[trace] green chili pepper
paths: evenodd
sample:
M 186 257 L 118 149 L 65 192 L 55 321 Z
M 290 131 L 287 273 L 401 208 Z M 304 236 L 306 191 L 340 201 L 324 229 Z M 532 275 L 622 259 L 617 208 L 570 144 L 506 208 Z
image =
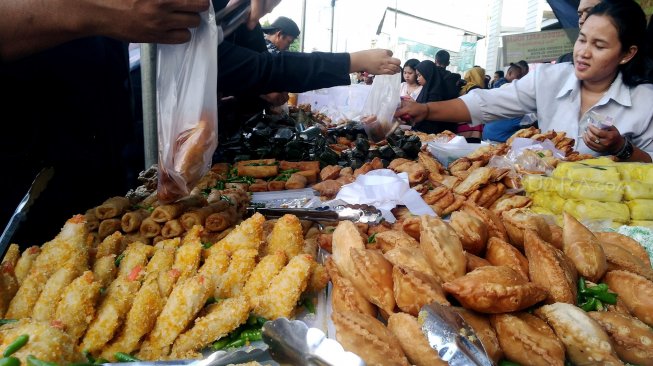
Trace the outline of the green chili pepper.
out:
M 206 243 L 202 243 L 202 247 L 205 249 L 209 249 L 213 244 L 214 243 L 204 242 Z
M 120 362 L 136 362 L 141 361 L 141 360 L 126 353 L 120 352 L 116 352 L 114 356 L 117 361 Z
M 114 261 L 116 267 L 119 267 L 120 264 L 125 255 L 124 254 L 123 252 L 122 254 L 120 254 L 117 258 L 116 256 L 115 263 Z
M 263 317 L 257 317 L 257 324 L 261 326 L 263 326 L 267 321 L 267 319 Z
M 376 241 L 376 237 L 377 233 L 373 233 L 372 235 L 368 237 L 367 242 L 368 244 L 375 243 Z
M 258 329 L 253 329 L 251 330 L 245 330 L 241 332 L 239 338 L 243 340 L 251 342 L 254 341 L 261 340 L 262 338 L 262 330 Z
M 93 363 L 97 362 L 96 361 L 94 357 L 92 355 L 88 350 L 84 350 L 82 353 L 85 358 L 86 358 L 88 362 Z
M 504 359 L 500 361 L 498 365 L 501 366 L 520 366 L 520 364 L 510 361 Z
M 310 314 L 315 314 L 316 310 L 316 309 L 311 299 L 309 298 L 305 298 L 302 302 L 302 304 Z
M 213 343 L 212 348 L 214 350 L 219 350 L 224 349 L 226 345 L 230 343 L 232 341 L 227 337 L 223 338 L 222 338 Z
M 609 292 L 601 292 L 603 293 L 596 294 L 595 297 L 596 298 L 601 301 L 605 303 L 612 304 L 616 304 L 617 298 L 617 294 Z
M 244 346 L 246 342 L 244 339 L 236 339 L 226 344 L 224 348 L 236 348 Z
M 28 355 L 26 359 L 29 366 L 58 366 L 58 364 L 53 362 L 44 361 L 37 358 L 32 355 Z
M 595 311 L 597 306 L 597 299 L 595 298 L 590 298 L 588 301 L 580 305 L 580 306 L 583 310 L 587 312 L 591 311 Z
M 19 320 L 15 319 L 0 319 L 0 325 L 3 325 L 17 322 Z
M 0 366 L 20 366 L 20 361 L 18 358 L 14 357 L 2 357 L 4 358 L 0 358 Z
M 106 359 L 102 358 L 99 358 L 95 360 L 93 364 L 97 365 L 100 364 L 110 363 L 110 361 Z
M 4 351 L 3 354 L 4 357 L 8 357 L 17 351 L 24 346 L 28 342 L 29 338 L 28 334 L 24 334 L 19 336 L 11 343 L 10 343 Z
M 584 278 L 580 276 L 578 284 L 579 292 L 582 292 L 586 290 L 586 283 Z

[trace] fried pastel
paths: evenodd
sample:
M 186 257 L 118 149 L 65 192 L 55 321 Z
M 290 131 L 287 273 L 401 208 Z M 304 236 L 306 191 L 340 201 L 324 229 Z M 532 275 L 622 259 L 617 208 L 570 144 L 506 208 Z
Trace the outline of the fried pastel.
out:
M 596 283 L 605 273 L 607 269 L 607 262 L 605 254 L 598 240 L 593 233 L 571 215 L 564 211 L 563 216 L 564 223 L 563 232 L 563 246 L 565 255 L 573 262 L 580 275 Z
M 488 261 L 485 259 L 472 254 L 467 252 L 465 252 L 466 262 L 466 272 L 470 272 L 477 268 L 484 266 L 491 266 L 492 264 Z
M 496 237 L 502 240 L 509 241 L 506 229 L 499 216 L 490 210 L 468 202 L 465 202 L 462 206 L 462 211 L 470 214 L 475 216 L 487 225 L 488 235 L 489 238 Z
M 400 265 L 432 276 L 436 276 L 425 257 L 423 253 L 419 247 L 398 247 L 384 253 L 384 257 L 394 266 Z
M 591 312 L 587 314 L 599 323 L 612 339 L 615 351 L 622 360 L 632 364 L 647 366 L 653 366 L 653 330 L 645 324 L 636 318 L 622 314 L 610 312 Z
M 420 327 L 416 318 L 408 314 L 402 313 L 395 313 L 390 316 L 387 323 L 387 327 L 395 336 L 411 364 L 418 366 L 446 366 L 449 364 L 441 359 L 437 352 L 430 346 Z
M 608 266 L 608 270 L 626 270 L 640 275 L 653 282 L 653 268 L 651 268 L 650 262 L 644 262 L 638 257 L 632 254 L 626 249 L 620 245 L 605 241 L 599 240 L 599 242 L 605 254 Z
M 420 247 L 434 272 L 444 281 L 450 281 L 462 276 L 466 273 L 466 260 L 461 243 L 456 233 L 450 226 L 440 219 L 432 216 L 424 215 L 419 219 L 421 220 L 420 231 Z
M 363 359 L 367 365 L 408 366 L 409 364 L 398 340 L 379 320 L 371 316 L 350 311 L 344 312 L 334 312 L 331 316 L 336 329 L 336 338 L 345 350 L 355 353 Z
M 415 239 L 419 241 L 420 237 L 421 224 L 420 217 L 415 216 L 409 217 L 403 220 L 401 227 L 404 232 Z
M 444 305 L 449 305 L 444 292 L 437 278 L 402 266 L 395 266 L 392 270 L 392 274 L 394 294 L 397 305 L 401 310 L 414 316 L 417 316 L 422 306 L 433 302 L 437 302 Z
M 467 196 L 484 185 L 488 183 L 492 175 L 492 168 L 485 167 L 481 167 L 474 170 L 459 184 L 454 188 L 454 192 L 461 195 Z
M 464 250 L 473 254 L 478 255 L 482 253 L 485 249 L 488 237 L 486 224 L 475 216 L 461 211 L 452 212 L 450 219 L 450 225 L 457 234 L 460 240 Z
M 488 262 L 495 266 L 508 266 L 523 276 L 528 281 L 529 262 L 527 258 L 513 246 L 503 240 L 496 238 L 491 238 L 488 243 L 485 258 Z
M 500 197 L 490 206 L 490 210 L 497 214 L 501 214 L 502 212 L 509 211 L 514 209 L 525 208 L 531 206 L 532 200 L 528 197 L 520 195 L 505 194 Z
M 419 242 L 405 232 L 396 230 L 390 230 L 378 233 L 376 233 L 375 240 L 380 250 L 384 253 L 396 248 L 400 247 L 405 248 L 419 248 Z
M 530 229 L 538 233 L 539 236 L 544 240 L 548 242 L 551 240 L 551 234 L 550 227 L 543 218 L 539 216 L 522 209 L 513 209 L 513 210 L 502 212 L 501 216 L 511 243 L 521 249 L 523 249 L 524 237 L 524 229 Z
M 612 346 L 610 338 L 599 324 L 591 318 L 581 309 L 573 305 L 564 303 L 556 303 L 543 306 L 535 310 L 535 314 L 546 321 L 553 329 L 560 340 L 565 346 L 567 356 L 574 365 L 624 365 L 617 356 Z
M 625 249 L 630 253 L 635 256 L 639 258 L 642 262 L 651 264 L 650 258 L 646 250 L 640 243 L 633 239 L 627 236 L 614 232 L 596 232 L 595 235 L 601 242 L 608 242 L 612 244 L 617 245 Z
M 348 279 L 341 275 L 331 257 L 329 257 L 325 264 L 327 270 L 332 283 L 332 291 L 331 293 L 333 312 L 355 311 L 375 317 L 377 312 L 376 309 L 353 285 Z
M 533 230 L 526 230 L 524 235 L 525 237 L 525 252 L 528 259 L 528 270 L 530 278 L 532 282 L 541 286 L 546 289 L 548 293 L 546 301 L 548 303 L 562 302 L 572 304 L 576 304 L 578 274 L 574 266 L 561 250 L 555 248 L 551 245 L 543 240 Z
M 491 322 L 496 332 L 502 350 L 507 358 L 520 364 L 538 366 L 563 366 L 565 359 L 565 349 L 563 344 L 557 337 L 551 328 L 541 319 L 531 314 L 518 312 L 509 314 L 497 314 L 490 317 Z
M 394 312 L 395 302 L 393 290 L 392 264 L 385 259 L 380 251 L 367 249 L 360 249 L 352 248 L 350 254 L 355 267 L 355 275 L 349 279 L 357 290 L 369 301 L 388 313 Z
M 350 254 L 352 248 L 357 249 L 365 249 L 364 241 L 355 225 L 350 221 L 345 220 L 339 222 L 333 233 L 332 242 L 332 257 L 341 274 L 350 280 L 357 273 L 352 259 Z
M 627 309 L 637 318 L 650 326 L 653 326 L 653 282 L 639 275 L 626 271 L 617 270 L 610 271 L 605 275 L 604 280 L 611 290 L 618 294 L 618 298 L 622 300 Z
M 483 313 L 501 313 L 521 310 L 529 307 L 546 298 L 547 293 L 545 289 L 533 283 L 528 282 L 518 273 L 506 266 L 485 266 L 476 269 L 464 276 L 443 284 L 443 289 L 454 296 L 464 307 Z
M 497 364 L 504 356 L 504 354 L 497 338 L 497 334 L 491 324 L 489 318 L 485 315 L 481 314 L 459 307 L 455 307 L 454 309 L 472 329 L 481 342 L 485 350 L 494 363 Z
M 304 244 L 303 230 L 299 219 L 295 215 L 287 214 L 277 220 L 267 240 L 267 253 L 274 253 L 277 251 L 283 251 L 289 259 L 293 257 L 301 252 Z
M 551 240 L 549 243 L 558 249 L 563 250 L 563 232 L 561 227 L 555 224 L 549 224 L 549 226 L 551 233 Z

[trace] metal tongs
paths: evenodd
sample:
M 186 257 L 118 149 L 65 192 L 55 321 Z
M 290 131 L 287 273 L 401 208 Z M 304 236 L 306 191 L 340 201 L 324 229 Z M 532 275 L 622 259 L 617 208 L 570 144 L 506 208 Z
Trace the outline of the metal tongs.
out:
M 251 4 L 250 0 L 235 0 L 228 3 L 226 7 L 215 13 L 216 24 L 221 28 L 223 37 L 227 37 L 248 19 L 251 9 Z
M 334 221 L 347 220 L 362 223 L 375 224 L 379 224 L 383 219 L 381 211 L 373 206 L 362 204 L 364 205 L 338 205 L 332 209 L 326 208 L 311 209 L 291 208 L 260 208 L 252 207 L 248 208 L 249 213 L 257 212 L 269 218 L 275 218 L 280 217 L 286 214 L 292 214 L 303 220 L 320 221 Z
M 438 302 L 422 306 L 418 316 L 418 321 L 421 325 L 422 330 L 432 348 L 437 351 L 440 358 L 452 366 L 492 366 L 493 364 L 479 339 L 472 328 L 463 319 L 458 313 L 449 306 L 440 305 Z

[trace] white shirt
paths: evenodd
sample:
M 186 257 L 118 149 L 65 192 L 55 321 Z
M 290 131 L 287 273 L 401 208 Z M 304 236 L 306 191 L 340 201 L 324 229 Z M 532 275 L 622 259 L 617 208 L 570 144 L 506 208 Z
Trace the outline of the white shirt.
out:
M 408 90 L 408 85 L 406 82 L 402 82 L 400 88 L 400 96 L 409 96 L 414 100 L 416 100 L 420 93 L 422 89 L 422 86 L 420 85 L 412 92 L 409 95 Z
M 613 118 L 615 126 L 623 136 L 629 136 L 634 145 L 653 156 L 653 84 L 644 84 L 631 88 L 625 85 L 620 73 L 616 78 L 604 96 L 582 116 L 580 116 L 581 96 L 581 85 L 574 72 L 574 67 L 571 63 L 552 64 L 541 65 L 521 79 L 513 81 L 505 87 L 494 89 L 476 89 L 461 97 L 469 110 L 475 125 L 499 119 L 514 118 L 530 113 L 536 113 L 540 129 L 544 131 L 554 130 L 566 132 L 567 136 L 575 139 L 575 149 L 582 153 L 601 154 L 588 148 L 581 139 L 586 127 L 586 114 L 590 111 Z

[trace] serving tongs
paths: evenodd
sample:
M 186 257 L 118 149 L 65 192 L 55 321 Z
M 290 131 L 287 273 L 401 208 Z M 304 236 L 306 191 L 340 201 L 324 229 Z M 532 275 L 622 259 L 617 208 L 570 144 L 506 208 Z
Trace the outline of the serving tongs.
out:
M 475 332 L 452 307 L 434 303 L 423 305 L 417 318 L 422 330 L 426 337 L 430 346 L 437 352 L 440 358 L 451 366 L 492 366 L 493 364 Z
M 332 208 L 302 209 L 304 208 L 266 208 L 248 207 L 249 214 L 256 212 L 260 213 L 268 218 L 276 218 L 281 217 L 286 214 L 292 214 L 303 220 L 332 222 L 335 221 L 347 220 L 355 222 L 373 224 L 379 224 L 383 219 L 381 211 L 373 206 L 364 204 L 360 205 L 339 205 Z

